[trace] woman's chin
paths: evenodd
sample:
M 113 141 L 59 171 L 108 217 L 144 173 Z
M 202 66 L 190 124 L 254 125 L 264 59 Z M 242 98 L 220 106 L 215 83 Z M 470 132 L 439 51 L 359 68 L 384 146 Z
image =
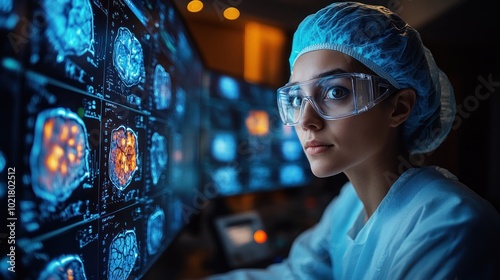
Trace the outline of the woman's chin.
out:
M 319 178 L 324 178 L 336 175 L 341 173 L 344 171 L 337 169 L 328 169 L 324 167 L 326 166 L 317 166 L 311 165 L 311 170 L 314 176 L 318 177 Z

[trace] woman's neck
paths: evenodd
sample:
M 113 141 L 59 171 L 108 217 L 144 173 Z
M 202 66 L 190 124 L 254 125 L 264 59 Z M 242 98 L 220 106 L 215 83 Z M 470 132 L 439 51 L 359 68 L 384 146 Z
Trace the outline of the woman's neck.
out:
M 370 218 L 386 195 L 389 191 L 392 185 L 399 177 L 404 170 L 400 170 L 400 165 L 399 160 L 400 156 L 396 149 L 392 148 L 388 148 L 371 157 L 364 162 L 347 170 L 344 172 L 354 187 L 357 194 L 364 206 L 367 221 Z

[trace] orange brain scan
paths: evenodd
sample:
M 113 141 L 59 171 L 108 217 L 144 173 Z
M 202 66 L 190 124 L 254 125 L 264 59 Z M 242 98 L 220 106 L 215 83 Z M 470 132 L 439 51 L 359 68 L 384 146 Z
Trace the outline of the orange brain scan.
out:
M 134 174 L 138 167 L 137 163 L 138 159 L 138 148 L 137 137 L 134 131 L 130 128 L 126 128 L 122 125 L 112 131 L 110 149 L 108 162 L 109 166 L 109 177 L 116 188 L 123 191 L 130 183 Z
M 265 111 L 257 110 L 253 110 L 249 112 L 247 117 L 245 121 L 246 126 L 250 134 L 260 136 L 267 135 L 269 132 L 270 123 L 269 122 L 269 116 L 267 112 Z
M 80 117 L 68 109 L 60 108 L 45 110 L 39 114 L 35 124 L 34 138 L 33 145 L 30 156 L 30 163 L 32 178 L 32 186 L 35 194 L 44 199 L 51 202 L 58 202 L 66 200 L 85 178 L 89 176 L 88 155 L 88 147 L 86 127 Z

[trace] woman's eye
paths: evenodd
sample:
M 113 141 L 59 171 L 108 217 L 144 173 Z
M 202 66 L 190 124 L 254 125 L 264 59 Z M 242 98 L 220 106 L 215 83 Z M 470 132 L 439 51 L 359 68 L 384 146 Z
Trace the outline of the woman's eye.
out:
M 341 87 L 333 87 L 326 90 L 325 99 L 341 99 L 348 95 L 349 94 L 349 90 L 345 88 Z
M 300 95 L 297 95 L 289 97 L 291 98 L 291 103 L 293 107 L 300 107 L 302 102 L 302 97 Z

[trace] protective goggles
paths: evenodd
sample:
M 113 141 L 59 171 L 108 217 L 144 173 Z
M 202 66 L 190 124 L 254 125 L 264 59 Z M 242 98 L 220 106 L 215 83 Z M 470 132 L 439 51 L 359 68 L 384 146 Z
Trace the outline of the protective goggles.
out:
M 288 84 L 282 87 L 277 90 L 277 98 L 278 106 L 281 118 L 284 124 L 292 126 L 298 124 L 302 115 L 307 100 L 322 118 L 326 120 L 335 120 L 345 118 L 362 113 L 370 109 L 390 95 L 398 90 L 386 80 L 380 77 L 372 75 L 360 73 L 341 73 L 297 83 Z

